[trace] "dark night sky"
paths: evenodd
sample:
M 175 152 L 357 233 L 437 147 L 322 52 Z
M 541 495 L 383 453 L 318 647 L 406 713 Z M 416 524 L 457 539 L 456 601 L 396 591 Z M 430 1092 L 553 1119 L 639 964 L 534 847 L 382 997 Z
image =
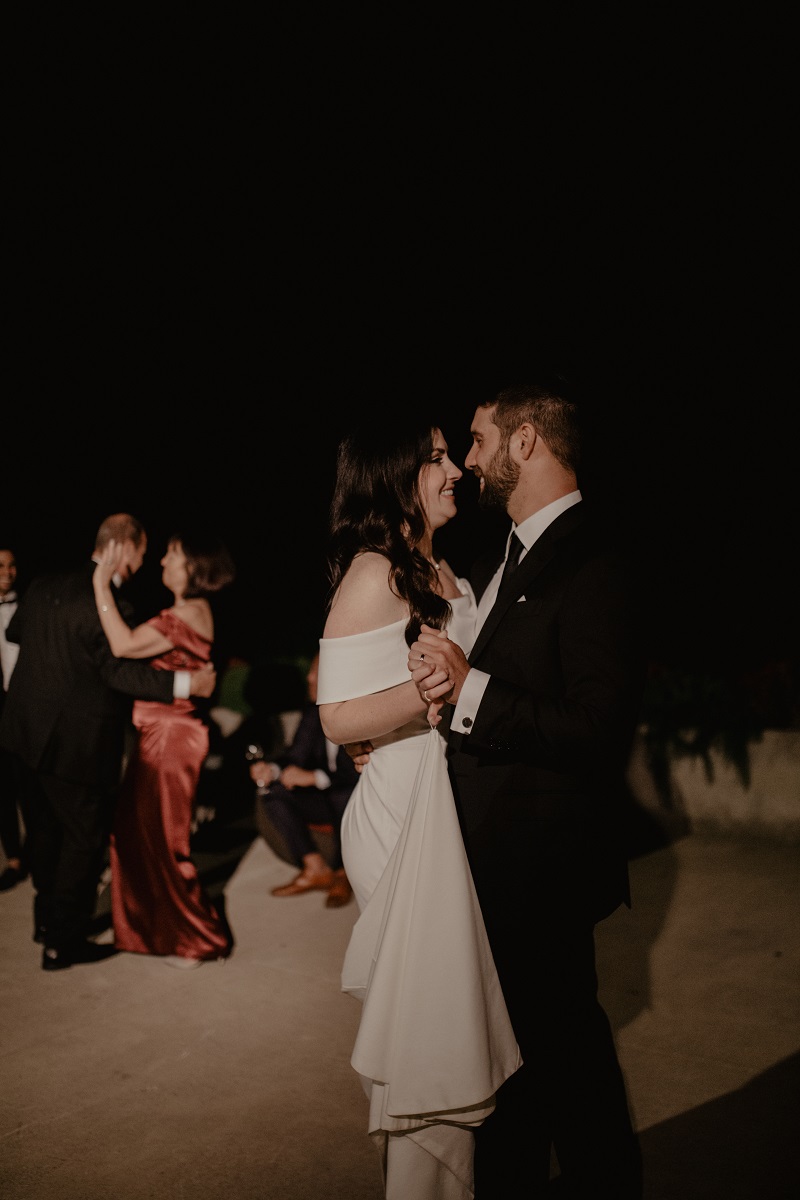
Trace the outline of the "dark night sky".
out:
M 354 419 L 401 422 L 404 397 L 430 397 L 462 462 L 474 405 L 502 386 L 552 368 L 564 372 L 585 408 L 589 432 L 584 490 L 636 536 L 648 580 L 654 654 L 674 658 L 797 656 L 796 617 L 788 583 L 797 525 L 789 344 L 786 169 L 774 124 L 765 133 L 740 90 L 721 113 L 698 76 L 669 99 L 637 78 L 632 94 L 544 115 L 534 96 L 514 112 L 522 139 L 468 105 L 459 115 L 445 89 L 422 117 L 397 103 L 389 121 L 378 123 L 374 94 L 315 84 L 314 103 L 299 78 L 290 94 L 248 69 L 222 69 L 207 44 L 176 81 L 168 53 L 155 75 L 109 63 L 101 77 L 31 70 L 19 101 L 9 281 L 12 303 L 2 457 L 2 530 L 17 549 L 22 576 L 88 554 L 96 525 L 107 512 L 124 508 L 141 515 L 150 533 L 151 553 L 134 587 L 142 608 L 162 602 L 158 562 L 167 534 L 189 514 L 218 525 L 238 560 L 239 576 L 219 615 L 229 643 L 247 651 L 306 648 L 321 628 L 325 523 L 337 437 Z M 461 484 L 460 514 L 439 545 L 466 571 L 481 522 L 471 476 Z

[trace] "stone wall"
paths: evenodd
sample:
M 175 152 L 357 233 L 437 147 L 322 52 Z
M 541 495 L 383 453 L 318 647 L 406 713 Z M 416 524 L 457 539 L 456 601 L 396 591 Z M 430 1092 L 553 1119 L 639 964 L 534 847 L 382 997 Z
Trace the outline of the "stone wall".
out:
M 637 801 L 654 815 L 684 819 L 691 830 L 728 834 L 766 837 L 800 845 L 800 730 L 766 730 L 759 742 L 750 742 L 750 783 L 745 787 L 736 769 L 716 751 L 711 752 L 712 780 L 707 777 L 705 762 L 699 758 L 674 758 L 670 764 L 671 810 L 667 811 L 656 790 L 648 765 L 642 735 L 637 736 L 628 770 L 628 781 Z

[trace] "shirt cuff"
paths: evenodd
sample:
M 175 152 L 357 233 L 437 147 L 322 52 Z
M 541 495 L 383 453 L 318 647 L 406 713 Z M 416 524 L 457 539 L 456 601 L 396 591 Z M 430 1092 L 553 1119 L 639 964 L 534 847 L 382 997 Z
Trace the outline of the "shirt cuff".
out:
M 451 732 L 469 735 L 472 729 L 483 695 L 491 677 L 488 673 L 471 668 L 462 686 L 458 701 L 456 705 L 450 725 Z
M 180 698 L 189 699 L 191 692 L 191 672 L 187 671 L 176 671 L 174 675 L 173 692 L 173 697 L 176 699 Z
M 315 769 L 314 774 L 316 788 L 321 791 L 328 790 L 331 786 L 331 778 L 321 769 Z

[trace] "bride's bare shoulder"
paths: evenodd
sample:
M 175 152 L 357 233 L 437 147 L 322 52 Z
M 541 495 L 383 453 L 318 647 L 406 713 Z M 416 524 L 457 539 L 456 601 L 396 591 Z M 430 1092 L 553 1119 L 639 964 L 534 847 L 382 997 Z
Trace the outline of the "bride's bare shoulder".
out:
M 344 576 L 334 598 L 324 631 L 324 637 L 339 637 L 383 627 L 407 616 L 408 610 L 404 601 L 392 590 L 389 580 L 389 559 L 375 552 L 368 551 L 356 556 Z

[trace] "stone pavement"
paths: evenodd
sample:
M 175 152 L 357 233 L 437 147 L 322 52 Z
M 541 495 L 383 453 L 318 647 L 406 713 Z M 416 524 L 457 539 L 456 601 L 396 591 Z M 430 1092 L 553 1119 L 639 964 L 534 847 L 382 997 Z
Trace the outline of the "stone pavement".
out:
M 268 891 L 293 873 L 263 839 L 245 830 L 225 848 L 197 852 L 211 891 L 222 897 L 237 943 L 230 960 L 185 973 L 131 954 L 49 975 L 40 970 L 40 948 L 32 943 L 30 881 L 0 896 L 0 1065 L 0 1197 L 10 1200 L 382 1200 L 377 1155 L 366 1134 L 366 1100 L 349 1062 L 360 1006 L 338 989 L 341 963 L 356 913 L 354 905 L 327 911 L 322 893 L 276 900 Z M 633 910 L 619 910 L 598 929 L 601 993 L 615 1030 L 644 1155 L 647 1200 L 780 1200 L 796 1193 L 800 1136 L 800 847 L 774 842 L 689 835 L 656 838 L 632 859 Z

